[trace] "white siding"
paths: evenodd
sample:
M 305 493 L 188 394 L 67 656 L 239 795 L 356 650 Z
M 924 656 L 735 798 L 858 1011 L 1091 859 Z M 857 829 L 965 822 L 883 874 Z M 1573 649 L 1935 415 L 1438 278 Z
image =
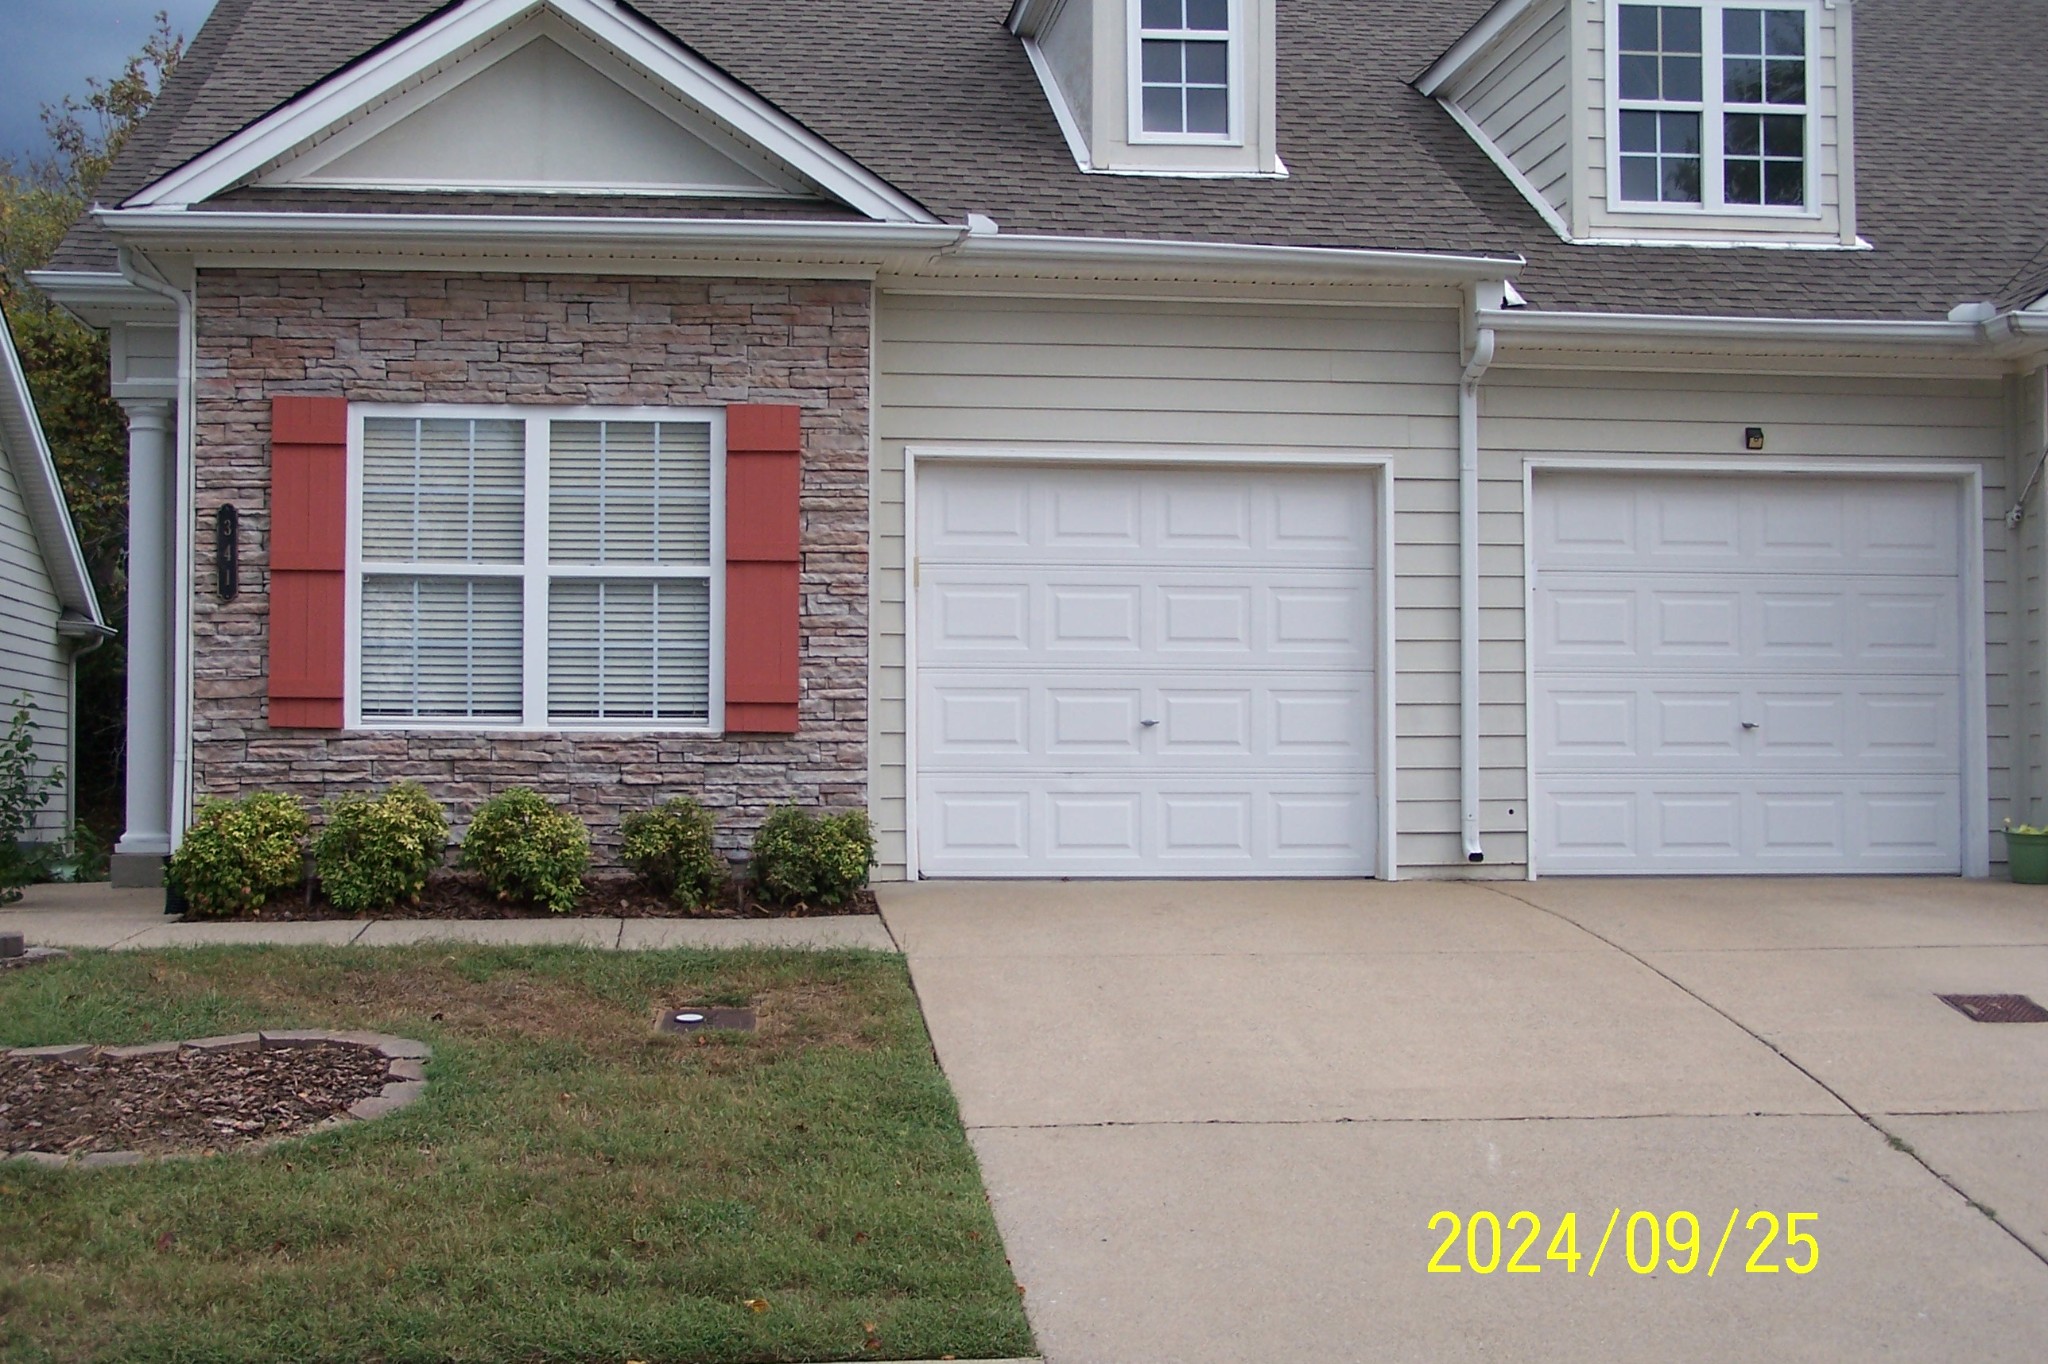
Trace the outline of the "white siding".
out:
M 0 448 L 0 733 L 12 718 L 18 701 L 25 696 L 35 707 L 39 753 L 50 767 L 67 767 L 70 723 L 70 671 L 66 651 L 56 632 L 60 607 L 25 505 L 9 451 Z M 65 822 L 65 801 L 54 795 L 39 824 L 47 832 L 60 832 Z
M 1535 8 L 1521 24 L 1495 44 L 1491 57 L 1445 96 L 1473 120 L 1504 157 L 1519 170 L 1553 208 L 1567 212 L 1570 195 L 1570 143 L 1571 81 L 1569 25 L 1564 0 Z
M 1489 862 L 1526 859 L 1526 716 L 1524 702 L 1523 474 L 1526 460 L 1734 461 L 1969 461 L 1983 469 L 1990 823 L 2004 817 L 2012 787 L 2014 716 L 2010 570 L 2003 514 L 2009 502 L 2010 426 L 2006 389 L 1997 381 L 1603 374 L 1577 371 L 1515 371 L 1496 368 L 1482 390 L 1482 717 L 1486 843 Z M 1743 430 L 1763 425 L 1769 446 L 1760 457 L 1743 454 Z M 1435 822 L 1455 826 L 1455 787 L 1448 787 Z M 1403 774 L 1404 817 L 1416 785 Z M 1403 677 L 1404 695 L 1416 689 Z
M 1093 121 L 1095 22 L 1093 11 L 1094 0 L 1067 0 L 1039 39 L 1041 52 L 1078 122 L 1084 138 L 1093 139 Z
M 1854 213 L 1844 214 L 1845 201 L 1853 205 L 1853 186 L 1845 197 L 1841 154 L 1848 104 L 1844 44 L 1850 34 L 1850 5 L 1824 4 L 1816 7 L 1814 50 L 1811 59 L 1809 100 L 1817 136 L 1817 217 L 1777 218 L 1732 214 L 1674 213 L 1609 210 L 1607 0 L 1578 0 L 1572 12 L 1580 109 L 1576 171 L 1582 192 L 1574 196 L 1571 224 L 1575 236 L 1694 240 L 1744 240 L 1769 239 L 1826 243 L 1855 241 Z
M 1286 307 L 909 296 L 884 292 L 879 303 L 877 356 L 872 793 L 884 875 L 902 875 L 905 844 L 904 462 L 906 444 L 1295 450 L 1395 457 L 1396 659 L 1402 675 L 1396 734 L 1402 776 L 1399 855 L 1403 868 L 1458 862 L 1456 808 L 1456 446 L 1457 316 L 1448 294 L 1443 308 Z M 1448 823 L 1439 816 L 1438 795 L 1448 789 L 1453 799 Z

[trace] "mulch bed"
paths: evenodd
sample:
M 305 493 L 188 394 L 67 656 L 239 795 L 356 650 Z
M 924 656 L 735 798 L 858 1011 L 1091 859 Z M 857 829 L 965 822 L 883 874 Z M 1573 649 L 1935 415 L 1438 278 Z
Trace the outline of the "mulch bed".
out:
M 212 1051 L 183 1048 L 156 1055 L 120 1058 L 99 1051 L 74 1059 L 0 1055 L 0 1152 L 41 1152 L 71 1156 L 102 1152 L 221 1151 L 298 1133 L 345 1112 L 358 1101 L 378 1095 L 387 1081 L 388 1060 L 372 1047 L 317 1045 L 266 1050 Z
M 862 888 L 847 904 L 785 907 L 766 905 L 757 899 L 743 880 L 730 880 L 717 903 L 699 912 L 680 907 L 631 875 L 591 876 L 585 878 L 585 893 L 573 910 L 560 916 L 524 903 L 501 901 L 476 875 L 452 869 L 434 873 L 417 903 L 366 913 L 343 912 L 330 905 L 314 884 L 309 893 L 282 898 L 236 919 L 259 921 L 394 919 L 482 920 L 580 918 L 757 919 L 877 914 L 880 910 L 872 890 Z

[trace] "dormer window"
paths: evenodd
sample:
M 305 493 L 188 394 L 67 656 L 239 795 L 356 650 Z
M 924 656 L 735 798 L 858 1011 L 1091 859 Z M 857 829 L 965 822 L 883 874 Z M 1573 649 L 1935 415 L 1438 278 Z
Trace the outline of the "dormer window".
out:
M 1763 7 L 1710 1 L 1693 5 L 1617 4 L 1612 68 L 1619 207 L 1700 208 L 1710 212 L 1754 210 L 1803 212 L 1809 204 L 1809 63 L 1812 11 L 1806 7 Z
M 1137 130 L 1142 139 L 1225 141 L 1232 139 L 1234 94 L 1232 0 L 1134 0 L 1137 16 Z

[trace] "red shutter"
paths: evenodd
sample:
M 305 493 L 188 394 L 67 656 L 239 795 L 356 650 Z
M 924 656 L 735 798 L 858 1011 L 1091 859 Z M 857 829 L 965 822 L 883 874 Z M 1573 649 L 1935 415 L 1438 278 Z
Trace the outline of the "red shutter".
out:
M 273 400 L 270 521 L 269 668 L 269 723 L 272 728 L 340 729 L 343 724 L 347 487 L 347 403 L 339 398 L 280 397 Z
M 799 695 L 800 533 L 801 440 L 799 407 L 754 405 L 727 408 L 726 509 L 726 731 L 744 733 L 793 733 L 797 731 Z

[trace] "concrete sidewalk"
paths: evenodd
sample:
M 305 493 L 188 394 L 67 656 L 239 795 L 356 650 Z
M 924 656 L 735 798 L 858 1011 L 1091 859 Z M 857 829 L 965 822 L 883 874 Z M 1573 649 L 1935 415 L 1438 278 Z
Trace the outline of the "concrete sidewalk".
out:
M 872 915 L 768 920 L 593 918 L 489 920 L 342 920 L 260 923 L 179 923 L 164 916 L 162 891 L 116 890 L 104 884 L 31 886 L 20 903 L 0 910 L 0 932 L 23 932 L 32 946 L 133 949 L 241 944 L 385 946 L 430 941 L 517 945 L 563 944 L 626 950 L 695 947 L 857 948 L 893 952 L 897 949 L 881 920 Z
M 907 953 L 943 1064 L 956 1090 L 1049 1362 L 1702 1358 L 2039 1360 L 2048 1326 L 2048 1027 L 1977 1025 L 1934 998 L 1936 992 L 2022 992 L 2048 1003 L 2048 895 L 2025 887 L 1943 881 L 1452 884 L 931 884 L 881 888 L 885 918 Z M 1524 1209 L 1543 1219 L 1520 1274 L 1473 1272 L 1491 1254 L 1491 1225 L 1445 1250 L 1458 1275 L 1425 1272 L 1450 1226 L 1435 1215 L 1492 1212 L 1503 1226 Z M 1810 1274 L 1743 1272 L 1768 1228 L 1746 1226 L 1757 1209 L 1777 1214 L 1781 1231 L 1757 1263 L 1785 1264 L 1784 1216 L 1817 1212 L 1818 1267 Z M 1706 1243 L 1697 1268 L 1679 1275 L 1640 1225 L 1632 1273 L 1625 1228 L 1638 1209 L 1685 1236 L 1693 1213 Z M 1564 1213 L 1575 1213 L 1579 1269 L 1545 1258 Z M 1735 1210 L 1740 1221 L 1714 1278 L 1704 1268 Z M 1615 1210 L 1618 1228 L 1596 1277 L 1585 1272 Z M 1506 1239 L 1505 1262 L 1529 1232 L 1524 1221 Z

